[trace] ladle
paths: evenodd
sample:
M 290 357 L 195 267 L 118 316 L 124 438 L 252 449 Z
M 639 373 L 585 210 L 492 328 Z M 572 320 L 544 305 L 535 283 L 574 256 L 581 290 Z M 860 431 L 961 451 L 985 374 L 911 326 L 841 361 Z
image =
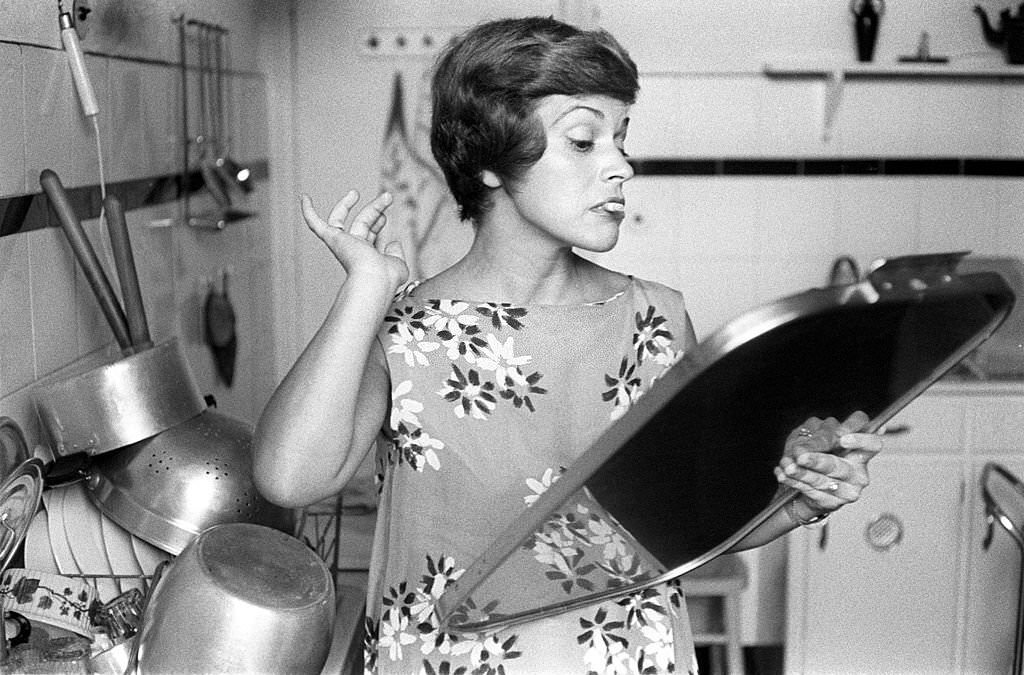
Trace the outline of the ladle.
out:
M 225 30 L 219 29 L 215 31 L 214 54 L 214 114 L 216 134 L 215 141 L 217 156 L 214 163 L 229 187 L 236 187 L 247 194 L 253 190 L 250 179 L 251 172 L 237 163 L 230 155 L 225 130 L 225 100 L 223 84 L 224 68 L 223 42 Z
M 211 129 L 211 110 L 210 73 L 211 69 L 209 27 L 202 24 L 199 28 L 198 36 L 200 119 L 200 133 L 196 140 L 200 147 L 199 167 L 205 184 L 211 195 L 222 210 L 230 208 L 231 202 L 215 160 L 211 155 L 214 149 L 214 141 Z

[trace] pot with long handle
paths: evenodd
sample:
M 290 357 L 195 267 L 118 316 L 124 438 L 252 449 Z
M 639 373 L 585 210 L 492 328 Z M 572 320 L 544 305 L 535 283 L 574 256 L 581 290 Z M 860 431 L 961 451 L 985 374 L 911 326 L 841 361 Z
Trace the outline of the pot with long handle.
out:
M 124 301 L 124 307 L 131 343 L 137 349 L 144 349 L 152 346 L 147 320 L 124 210 L 118 198 L 109 194 L 104 202 L 113 254 Z
M 57 215 L 62 228 L 106 319 L 112 330 L 117 341 L 123 352 L 130 354 L 133 350 L 126 317 L 109 281 L 103 270 L 78 218 L 74 212 L 67 194 L 57 174 L 49 169 L 43 169 L 39 180 Z
M 56 454 L 61 456 L 84 452 L 91 454 L 106 453 L 152 437 L 202 413 L 206 407 L 206 402 L 194 378 L 182 348 L 174 338 L 147 349 L 71 376 L 52 376 L 36 382 L 29 394 L 36 412 Z

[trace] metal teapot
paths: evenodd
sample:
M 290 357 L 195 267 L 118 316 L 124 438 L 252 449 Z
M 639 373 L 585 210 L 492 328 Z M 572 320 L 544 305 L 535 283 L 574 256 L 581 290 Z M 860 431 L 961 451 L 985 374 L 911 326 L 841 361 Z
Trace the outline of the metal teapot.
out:
M 1024 63 L 1024 2 L 1018 8 L 1017 14 L 1013 15 L 1010 9 L 1005 9 L 1000 12 L 1000 20 L 998 28 L 992 25 L 984 8 L 979 5 L 974 6 L 973 11 L 979 16 L 986 41 L 993 46 L 1005 49 L 1006 63 L 1018 65 Z

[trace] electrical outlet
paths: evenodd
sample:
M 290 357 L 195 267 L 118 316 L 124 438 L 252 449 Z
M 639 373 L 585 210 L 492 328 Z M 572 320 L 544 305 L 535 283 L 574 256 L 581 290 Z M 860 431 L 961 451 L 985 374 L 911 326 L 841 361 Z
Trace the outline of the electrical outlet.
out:
M 359 52 L 367 56 L 433 56 L 453 37 L 453 31 L 433 28 L 375 28 L 369 30 L 360 38 Z

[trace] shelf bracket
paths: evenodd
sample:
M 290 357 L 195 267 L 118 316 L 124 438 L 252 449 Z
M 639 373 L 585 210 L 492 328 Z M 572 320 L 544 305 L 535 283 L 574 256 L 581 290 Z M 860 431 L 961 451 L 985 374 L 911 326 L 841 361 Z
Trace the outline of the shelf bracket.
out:
M 822 106 L 823 110 L 822 123 L 822 140 L 826 143 L 830 142 L 835 120 L 841 103 L 845 81 L 845 71 L 841 69 L 836 69 L 828 72 L 825 78 Z

